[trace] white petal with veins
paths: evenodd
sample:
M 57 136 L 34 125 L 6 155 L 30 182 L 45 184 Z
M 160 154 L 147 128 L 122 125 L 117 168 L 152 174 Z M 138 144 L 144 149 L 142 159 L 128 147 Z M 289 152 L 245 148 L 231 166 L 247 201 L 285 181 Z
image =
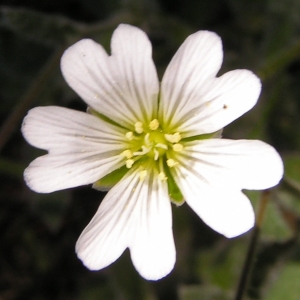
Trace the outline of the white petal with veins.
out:
M 90 114 L 59 107 L 50 106 L 48 107 L 38 107 L 30 110 L 23 122 L 22 128 L 22 132 L 27 141 L 36 147 L 49 151 L 49 154 L 37 158 L 27 167 L 24 173 L 25 181 L 30 188 L 37 192 L 46 193 L 77 186 L 93 183 L 112 171 L 122 166 L 120 152 L 126 145 L 124 129 L 119 128 L 104 121 Z
M 234 187 L 238 189 L 256 189 L 258 190 L 270 188 L 278 184 L 283 175 L 283 164 L 281 158 L 273 147 L 261 141 L 255 140 L 238 140 L 216 139 L 208 139 L 206 140 L 189 142 L 185 144 L 184 152 L 178 155 L 178 161 L 183 163 L 186 167 L 201 175 L 204 180 L 216 186 L 221 186 L 226 185 Z
M 204 222 L 214 230 L 229 238 L 235 237 L 246 232 L 253 227 L 255 218 L 254 212 L 251 204 L 249 200 L 242 192 L 225 185 L 213 185 L 208 182 L 198 173 L 181 166 L 175 169 L 173 174 L 178 185 L 187 203 L 199 216 Z
M 212 32 L 206 31 L 199 31 L 189 36 L 180 47 L 174 56 L 164 74 L 161 85 L 161 95 L 159 111 L 160 118 L 164 121 L 164 125 L 177 124 L 180 120 L 180 114 L 190 111 L 190 108 L 194 106 L 194 93 L 197 91 L 198 102 L 200 97 L 207 92 L 210 85 L 220 68 L 223 58 L 222 44 L 219 36 Z
M 181 120 L 181 123 L 176 130 L 181 131 L 185 135 L 191 136 L 195 135 L 211 133 L 218 131 L 251 109 L 257 102 L 261 89 L 261 83 L 258 77 L 248 70 L 235 70 L 227 73 L 209 83 L 207 91 L 205 94 L 201 95 L 202 91 L 197 90 L 193 91 L 193 101 L 186 105 L 186 109 L 179 112 L 176 118 Z
M 79 238 L 76 245 L 76 251 L 79 257 L 88 268 L 94 270 L 102 269 L 116 260 L 128 246 L 130 248 L 132 260 L 138 272 L 145 278 L 151 280 L 156 280 L 161 278 L 168 274 L 173 268 L 175 261 L 175 248 L 173 239 L 172 228 L 171 208 L 167 190 L 166 183 L 159 181 L 152 171 L 142 182 L 138 172 L 134 170 L 128 174 L 114 187 L 109 192 L 101 204 L 96 214 Z
M 188 37 L 176 53 L 169 65 L 162 79 L 159 113 L 160 118 L 164 121 L 164 126 L 169 126 L 172 130 L 181 132 L 185 137 L 216 132 L 233 121 L 252 108 L 256 103 L 260 93 L 261 85 L 259 78 L 251 72 L 247 70 L 236 70 L 228 72 L 220 77 L 216 77 L 217 73 L 220 69 L 223 57 L 222 45 L 221 40 L 215 33 L 207 31 L 200 31 Z
M 156 70 L 151 56 L 152 52 L 152 48 L 149 40 L 145 33 L 136 27 L 122 24 L 114 31 L 112 38 L 111 47 L 112 56 L 108 55 L 102 46 L 93 41 L 88 39 L 84 39 L 69 47 L 65 52 L 61 60 L 61 67 L 63 75 L 68 83 L 85 102 L 95 110 L 125 127 L 130 128 L 134 122 L 141 120 L 150 121 L 156 111 L 159 88 L 158 80 Z

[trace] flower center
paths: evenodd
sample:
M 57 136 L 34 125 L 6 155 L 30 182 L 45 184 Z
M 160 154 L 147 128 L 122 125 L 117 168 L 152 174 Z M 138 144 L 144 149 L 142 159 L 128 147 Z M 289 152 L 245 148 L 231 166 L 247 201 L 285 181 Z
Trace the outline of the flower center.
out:
M 164 137 L 164 134 L 160 131 L 153 131 L 155 132 L 147 133 L 145 134 L 144 139 L 145 143 L 145 147 L 150 151 L 146 153 L 148 154 L 147 155 L 157 161 L 159 157 L 165 154 L 165 153 L 168 148 L 168 146 Z
M 125 134 L 129 147 L 120 154 L 125 157 L 125 164 L 127 168 L 130 168 L 139 161 L 141 162 L 140 180 L 144 180 L 147 175 L 147 167 L 142 167 L 149 163 L 155 166 L 159 173 L 158 177 L 162 180 L 168 180 L 164 168 L 167 167 L 172 168 L 177 164 L 176 159 L 176 152 L 179 152 L 183 150 L 183 145 L 179 143 L 181 139 L 180 133 L 166 133 L 161 127 L 159 122 L 157 119 L 153 119 L 149 124 L 144 124 L 139 121 L 134 124 L 134 131 L 130 131 Z

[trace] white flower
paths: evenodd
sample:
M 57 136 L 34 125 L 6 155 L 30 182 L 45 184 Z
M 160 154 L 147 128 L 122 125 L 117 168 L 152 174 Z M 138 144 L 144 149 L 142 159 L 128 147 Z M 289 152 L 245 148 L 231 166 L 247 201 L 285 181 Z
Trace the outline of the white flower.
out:
M 130 25 L 120 25 L 113 33 L 111 44 L 111 56 L 107 55 L 102 46 L 89 39 L 81 40 L 65 51 L 61 61 L 62 72 L 67 82 L 89 106 L 89 114 L 55 106 L 33 108 L 26 117 L 22 129 L 23 135 L 32 146 L 47 150 L 48 154 L 34 160 L 25 171 L 25 180 L 29 187 L 36 192 L 45 193 L 92 183 L 99 189 L 110 189 L 94 217 L 79 237 L 76 247 L 77 255 L 89 269 L 96 270 L 106 267 L 116 260 L 125 249 L 129 248 L 134 266 L 145 279 L 157 280 L 172 271 L 176 257 L 172 231 L 171 201 L 180 204 L 185 200 L 207 225 L 227 237 L 234 237 L 247 231 L 254 225 L 254 213 L 248 198 L 242 193 L 241 189 L 265 189 L 276 185 L 282 177 L 283 167 L 280 157 L 271 146 L 256 140 L 234 140 L 221 139 L 221 129 L 252 108 L 257 101 L 261 88 L 260 80 L 249 70 L 235 70 L 216 78 L 222 62 L 222 46 L 220 38 L 213 32 L 200 31 L 188 37 L 173 58 L 164 75 L 160 86 L 151 54 L 151 44 L 143 31 Z

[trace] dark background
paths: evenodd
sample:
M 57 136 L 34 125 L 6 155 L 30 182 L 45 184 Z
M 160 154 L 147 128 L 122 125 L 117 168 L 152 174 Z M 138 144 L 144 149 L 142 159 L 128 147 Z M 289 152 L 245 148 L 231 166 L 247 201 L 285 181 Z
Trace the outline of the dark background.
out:
M 192 300 L 196 299 L 209 300 L 233 299 L 250 239 L 251 233 L 229 240 L 212 231 L 185 205 L 173 209 L 174 233 L 177 251 L 177 260 L 174 270 L 165 278 L 156 282 L 149 282 L 140 277 L 133 267 L 127 250 L 117 262 L 100 272 L 92 272 L 86 269 L 77 258 L 74 249 L 77 238 L 96 211 L 104 195 L 87 186 L 45 195 L 35 193 L 27 188 L 23 180 L 23 170 L 32 160 L 44 152 L 27 145 L 20 132 L 21 121 L 32 106 L 57 105 L 82 110 L 86 109 L 85 105 L 63 80 L 59 67 L 59 60 L 63 50 L 76 41 L 84 37 L 91 37 L 108 49 L 112 32 L 121 22 L 138 26 L 148 33 L 153 45 L 153 55 L 160 77 L 175 52 L 188 35 L 198 30 L 209 30 L 217 32 L 222 38 L 224 49 L 224 62 L 220 74 L 232 69 L 245 68 L 252 70 L 263 80 L 263 91 L 256 107 L 224 130 L 224 137 L 237 139 L 243 138 L 264 140 L 274 146 L 281 154 L 285 163 L 286 176 L 280 185 L 272 190 L 265 217 L 264 224 L 257 247 L 257 254 L 246 298 L 270 300 L 299 299 L 300 259 L 299 227 L 300 213 L 300 146 L 300 2 L 296 0 L 186 0 L 118 0 L 65 0 L 59 1 L 41 0 L 21 1 L 1 1 L 0 14 L 0 234 L 0 300 L 31 299 L 70 299 L 87 300 L 91 299 Z M 246 192 L 256 208 L 260 197 L 260 192 Z

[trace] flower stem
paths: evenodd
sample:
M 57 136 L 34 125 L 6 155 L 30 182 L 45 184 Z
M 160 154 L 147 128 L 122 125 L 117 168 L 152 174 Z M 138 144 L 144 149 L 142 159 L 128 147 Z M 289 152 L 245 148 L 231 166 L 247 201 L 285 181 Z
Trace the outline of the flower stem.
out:
M 270 193 L 270 190 L 262 191 L 260 203 L 258 209 L 255 226 L 253 230 L 249 246 L 244 264 L 237 290 L 234 300 L 242 300 L 246 290 L 252 269 L 255 252 L 258 241 L 259 236 L 266 208 Z

